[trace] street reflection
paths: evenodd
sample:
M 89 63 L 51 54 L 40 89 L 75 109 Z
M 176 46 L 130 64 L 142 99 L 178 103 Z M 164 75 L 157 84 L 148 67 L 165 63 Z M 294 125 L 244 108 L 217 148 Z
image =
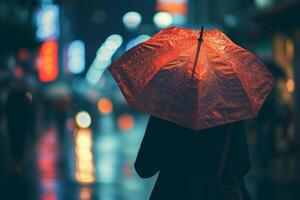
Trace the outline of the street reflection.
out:
M 113 120 L 112 116 L 108 115 L 102 117 L 102 127 L 104 131 L 101 134 L 97 139 L 97 141 L 95 153 L 97 157 L 97 168 L 98 172 L 97 173 L 98 181 L 102 183 L 113 183 L 117 181 L 120 175 L 120 170 L 118 170 L 119 167 L 121 163 L 119 162 L 121 161 L 120 156 L 120 143 L 118 135 L 115 133 L 113 125 Z
M 56 165 L 57 163 L 59 150 L 58 145 L 57 137 L 56 133 L 55 128 L 50 128 L 52 129 L 47 130 L 41 135 L 37 148 L 37 166 L 39 179 L 40 193 L 40 199 L 43 200 L 57 200 L 58 198 L 58 191 L 57 172 Z
M 84 186 L 80 188 L 79 200 L 91 200 L 92 196 L 92 190 L 91 188 L 87 186 Z
M 95 180 L 94 171 L 94 167 L 92 151 L 92 131 L 89 129 L 79 129 L 75 131 L 74 136 L 75 144 L 74 142 L 75 166 L 75 179 L 80 183 L 93 183 Z
M 38 184 L 32 186 L 33 191 L 37 190 L 37 196 L 30 195 L 30 199 L 47 200 L 73 199 L 86 200 L 134 200 L 147 199 L 152 188 L 154 179 L 146 180 L 141 180 L 137 175 L 133 169 L 134 160 L 137 149 L 143 135 L 139 133 L 145 129 L 146 122 L 146 118 L 139 119 L 136 124 L 132 122 L 136 119 L 131 115 L 122 113 L 119 117 L 124 118 L 114 122 L 114 117 L 108 113 L 102 116 L 99 120 L 99 124 L 98 131 L 91 128 L 83 128 L 75 127 L 74 118 L 69 118 L 65 123 L 66 142 L 61 143 L 58 128 L 52 127 L 41 131 L 38 141 L 36 150 L 35 165 L 38 172 L 33 181 Z M 131 130 L 130 134 L 123 133 Z

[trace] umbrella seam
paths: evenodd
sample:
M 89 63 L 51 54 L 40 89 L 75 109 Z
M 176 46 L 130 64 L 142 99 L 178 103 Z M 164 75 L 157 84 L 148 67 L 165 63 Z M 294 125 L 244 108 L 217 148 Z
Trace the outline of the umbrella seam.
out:
M 138 102 L 141 95 L 146 86 L 150 83 L 154 76 L 155 77 L 160 71 L 164 70 L 162 68 L 162 66 L 165 66 L 168 62 L 169 64 L 170 60 L 175 60 L 173 59 L 178 57 L 179 54 L 180 56 L 181 51 L 180 53 L 179 51 L 177 56 L 171 59 L 166 62 L 165 63 L 165 64 L 160 67 L 154 74 L 153 72 L 153 75 L 149 80 L 143 87 L 140 91 L 136 96 L 136 102 Z M 145 44 L 143 45 L 147 45 L 149 44 Z
M 241 47 L 234 42 L 229 38 L 221 31 L 219 31 L 219 33 L 223 39 L 223 40 L 227 40 L 225 41 L 229 43 L 235 48 L 242 49 L 244 51 L 250 52 L 245 49 Z M 245 92 L 247 98 L 251 106 L 251 110 L 253 115 L 255 115 L 255 111 L 254 106 L 251 100 L 251 98 L 247 92 L 246 93 L 245 87 L 238 74 L 239 73 L 236 73 Z M 223 57 L 224 63 L 225 61 L 228 65 L 228 62 L 225 57 L 226 56 L 223 56 L 216 52 L 217 56 L 218 54 L 222 59 Z M 209 42 L 216 44 L 218 47 L 219 45 L 219 43 L 217 43 L 212 40 Z M 228 52 L 224 50 L 223 50 L 226 54 Z M 232 66 L 231 62 L 230 63 Z
M 217 85 L 216 83 L 217 87 L 218 93 L 222 93 L 221 92 L 220 86 L 219 79 L 216 78 L 217 82 L 216 80 Z M 226 109 L 223 110 L 226 112 L 226 118 L 228 115 L 228 111 L 227 113 Z M 217 76 L 215 71 L 213 66 L 214 75 Z M 210 61 L 209 57 L 207 56 L 208 61 Z M 209 64 L 211 66 L 210 62 L 208 62 L 208 66 Z M 220 56 L 217 54 L 216 52 L 217 56 Z
M 238 74 L 237 72 L 236 74 L 237 76 L 241 84 L 241 85 L 243 88 L 245 92 L 247 98 L 251 107 L 251 111 L 253 115 L 255 115 L 253 105 L 251 99 L 245 89 L 245 87 L 241 80 L 239 75 Z M 222 58 L 222 59 L 227 65 L 232 66 L 232 67 L 235 71 L 237 70 L 233 67 L 234 65 L 232 63 L 227 61 L 225 57 L 216 52 L 215 52 L 218 56 Z M 226 76 L 225 74 L 224 76 Z

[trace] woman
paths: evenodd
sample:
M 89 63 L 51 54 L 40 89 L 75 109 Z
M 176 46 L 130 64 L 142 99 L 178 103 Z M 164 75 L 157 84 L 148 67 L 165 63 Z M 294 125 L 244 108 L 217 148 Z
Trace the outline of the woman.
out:
M 224 149 L 224 141 L 226 141 L 226 133 L 231 132 L 231 138 L 229 142 L 228 152 L 224 161 L 224 166 L 222 169 L 221 185 L 228 186 L 233 186 L 238 184 L 242 189 L 243 195 L 249 198 L 243 184 L 242 178 L 249 170 L 251 165 L 250 163 L 246 133 L 243 121 L 211 128 L 199 131 L 194 131 L 171 122 L 151 116 L 135 162 L 135 168 L 139 176 L 143 178 L 147 178 L 152 176 L 159 172 L 157 180 L 149 200 L 182 200 L 199 199 L 210 200 L 212 191 L 209 183 L 215 179 L 220 162 Z M 241 199 L 236 196 L 229 199 Z

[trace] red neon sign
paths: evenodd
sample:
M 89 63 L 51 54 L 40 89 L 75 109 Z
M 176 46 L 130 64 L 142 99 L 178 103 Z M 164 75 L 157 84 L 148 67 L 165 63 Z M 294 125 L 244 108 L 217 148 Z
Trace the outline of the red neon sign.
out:
M 156 5 L 156 10 L 158 11 L 167 12 L 171 14 L 184 15 L 186 15 L 188 11 L 187 1 L 177 0 L 163 0 L 165 1 L 159 0 Z
M 57 41 L 53 40 L 46 40 L 42 45 L 40 49 L 38 60 L 38 74 L 40 81 L 45 82 L 49 82 L 53 81 L 57 78 L 58 74 L 58 46 Z

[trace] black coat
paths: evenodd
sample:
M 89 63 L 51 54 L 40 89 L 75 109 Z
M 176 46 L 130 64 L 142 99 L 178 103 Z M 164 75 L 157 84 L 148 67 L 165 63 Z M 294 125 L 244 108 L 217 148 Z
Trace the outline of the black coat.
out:
M 224 125 L 199 131 L 194 131 L 171 122 L 151 116 L 134 165 L 139 176 L 143 178 L 147 178 L 152 176 L 159 172 L 158 177 L 150 198 L 152 200 L 166 200 L 183 199 L 179 197 L 189 190 L 188 183 L 192 180 L 209 180 L 215 177 L 224 141 L 225 134 L 229 126 Z M 241 177 L 247 173 L 251 166 L 249 156 L 248 146 L 244 122 L 240 121 L 232 124 L 232 134 L 228 158 L 225 165 L 222 181 L 226 184 L 232 183 L 234 176 Z M 206 188 L 198 188 L 204 190 Z

